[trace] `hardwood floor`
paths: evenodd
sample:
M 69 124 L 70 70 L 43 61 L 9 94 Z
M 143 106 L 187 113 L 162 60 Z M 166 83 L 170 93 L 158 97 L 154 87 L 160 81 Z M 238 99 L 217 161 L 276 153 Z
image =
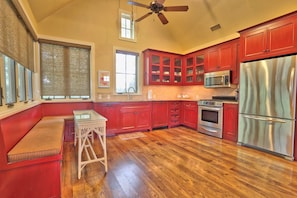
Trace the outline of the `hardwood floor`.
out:
M 276 198 L 297 196 L 297 162 L 292 162 L 273 155 L 238 145 L 232 142 L 208 136 L 183 127 L 169 129 L 155 130 L 151 132 L 144 132 L 145 137 L 127 140 L 122 140 L 117 136 L 107 138 L 108 160 L 108 173 L 104 175 L 104 167 L 98 163 L 89 164 L 84 168 L 81 179 L 77 180 L 77 152 L 72 143 L 64 143 L 62 186 L 62 197 L 66 198 L 71 197 L 116 197 L 124 198 L 141 197 L 204 197 L 227 197 L 254 198 L 263 197 Z M 97 143 L 96 149 L 100 150 Z

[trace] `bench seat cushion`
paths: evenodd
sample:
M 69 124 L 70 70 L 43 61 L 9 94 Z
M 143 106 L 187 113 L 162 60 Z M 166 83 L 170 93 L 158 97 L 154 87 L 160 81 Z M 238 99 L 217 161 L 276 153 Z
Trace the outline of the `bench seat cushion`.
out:
M 59 154 L 61 150 L 63 142 L 64 118 L 60 117 L 45 117 L 37 123 L 8 153 L 8 162 L 11 163 L 26 160 L 30 160 L 43 157 L 55 155 Z

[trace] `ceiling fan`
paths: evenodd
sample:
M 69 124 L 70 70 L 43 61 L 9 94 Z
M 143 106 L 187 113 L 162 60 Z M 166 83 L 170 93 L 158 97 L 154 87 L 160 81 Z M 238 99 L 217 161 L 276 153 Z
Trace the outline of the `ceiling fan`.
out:
M 168 23 L 168 21 L 164 14 L 160 11 L 186 11 L 188 10 L 188 6 L 165 6 L 163 5 L 165 1 L 166 0 L 156 0 L 152 1 L 149 5 L 147 5 L 140 3 L 134 1 L 128 0 L 128 4 L 142 7 L 152 10 L 143 16 L 135 20 L 135 22 L 138 22 L 144 19 L 154 13 L 155 13 L 159 16 L 158 17 L 160 20 L 164 25 Z

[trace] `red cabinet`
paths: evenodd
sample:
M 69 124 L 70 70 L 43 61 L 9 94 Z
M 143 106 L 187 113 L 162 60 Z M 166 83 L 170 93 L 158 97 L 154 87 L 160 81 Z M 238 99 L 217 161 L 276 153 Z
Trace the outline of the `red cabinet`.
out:
M 182 124 L 185 126 L 189 127 L 193 129 L 197 129 L 198 117 L 198 107 L 197 102 L 193 101 L 183 101 L 182 104 Z
M 238 51 L 239 39 L 236 39 L 211 47 L 207 49 L 207 59 L 205 69 L 206 72 L 220 71 L 225 70 L 231 70 L 232 81 L 230 82 L 233 84 L 238 84 L 238 70 L 239 66 L 238 57 Z
M 152 129 L 151 124 L 151 103 L 149 102 L 140 102 L 130 103 L 126 102 L 128 103 L 122 103 L 119 108 L 120 108 L 119 113 L 119 127 L 120 127 L 118 132 L 127 132 L 141 130 L 150 130 Z
M 180 55 L 167 52 L 165 52 L 154 50 L 148 49 L 143 52 L 144 56 L 144 84 L 147 85 L 177 85 L 182 84 L 182 56 Z
M 118 114 L 119 103 L 105 102 L 107 103 L 95 103 L 94 106 L 94 110 L 106 118 L 107 118 L 106 127 L 107 136 L 110 136 L 116 134 L 119 128 L 118 119 L 119 112 Z
M 231 140 L 232 141 L 237 142 L 238 134 L 238 104 L 229 104 L 225 103 L 223 109 L 224 107 L 223 114 L 223 139 Z
M 289 54 L 297 52 L 297 17 L 296 12 L 295 14 L 286 16 L 257 26 L 240 32 L 240 40 L 242 57 L 242 61 L 256 60 L 259 59 L 277 56 Z
M 168 126 L 168 113 L 167 115 L 168 109 L 168 102 L 166 101 L 154 101 L 156 102 L 152 102 L 152 128 L 155 128 Z
M 168 126 L 169 128 L 173 127 L 178 126 L 180 125 L 181 111 L 181 102 L 177 101 L 171 101 L 169 102 L 168 103 L 168 118 L 169 118 L 168 122 Z
M 184 64 L 183 81 L 183 85 L 203 85 L 204 80 L 204 76 L 205 58 L 205 51 L 201 50 L 184 56 Z

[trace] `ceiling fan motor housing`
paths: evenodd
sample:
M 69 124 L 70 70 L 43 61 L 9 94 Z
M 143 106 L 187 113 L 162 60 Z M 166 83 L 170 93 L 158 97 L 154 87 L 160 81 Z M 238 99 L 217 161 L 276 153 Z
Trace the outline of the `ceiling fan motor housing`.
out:
M 152 3 L 151 1 L 150 7 L 151 11 L 155 12 L 153 13 L 158 13 L 164 9 L 164 8 L 163 4 L 161 4 L 155 1 L 153 1 Z

